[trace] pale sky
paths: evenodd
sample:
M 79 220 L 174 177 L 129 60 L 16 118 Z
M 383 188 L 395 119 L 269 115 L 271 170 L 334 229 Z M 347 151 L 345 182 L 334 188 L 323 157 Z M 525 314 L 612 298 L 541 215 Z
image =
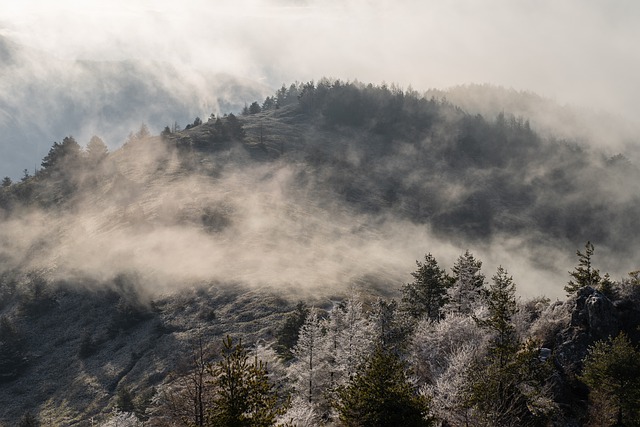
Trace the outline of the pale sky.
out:
M 632 0 L 608 1 L 582 0 L 446 0 L 322 0 L 249 0 L 216 2 L 196 0 L 173 2 L 163 0 L 113 1 L 27 0 L 0 4 L 0 32 L 30 46 L 40 48 L 62 58 L 105 59 L 141 58 L 179 61 L 183 65 L 239 75 L 276 87 L 285 82 L 315 80 L 323 76 L 377 83 L 388 82 L 423 90 L 469 83 L 488 83 L 536 92 L 561 102 L 600 108 L 634 119 L 640 96 L 640 50 L 640 2 Z

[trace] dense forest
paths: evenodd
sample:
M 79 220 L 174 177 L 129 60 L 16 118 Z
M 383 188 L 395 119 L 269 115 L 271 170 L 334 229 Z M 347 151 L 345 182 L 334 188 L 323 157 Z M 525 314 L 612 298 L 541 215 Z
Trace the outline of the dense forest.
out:
M 540 135 L 526 118 L 500 113 L 493 118 L 470 114 L 444 99 L 425 97 L 411 90 L 324 79 L 282 87 L 272 96 L 247 104 L 241 113 L 195 119 L 183 129 L 174 123 L 155 136 L 144 124 L 112 153 L 97 135 L 83 147 L 70 135 L 55 143 L 36 171 L 25 170 L 19 183 L 5 177 L 0 190 L 0 421 L 10 425 L 150 425 L 219 426 L 316 425 L 383 426 L 639 425 L 640 276 L 637 270 L 640 169 L 622 154 L 605 154 L 574 140 Z M 529 281 L 523 297 L 513 256 L 487 272 L 473 248 L 495 247 L 505 241 L 537 270 L 566 272 L 554 283 Z M 413 271 L 406 268 L 416 247 L 422 251 Z M 450 255 L 458 247 L 472 248 Z

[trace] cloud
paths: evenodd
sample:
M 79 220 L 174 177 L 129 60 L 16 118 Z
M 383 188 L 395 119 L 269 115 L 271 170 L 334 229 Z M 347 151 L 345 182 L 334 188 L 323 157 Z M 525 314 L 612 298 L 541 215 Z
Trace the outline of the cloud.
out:
M 313 176 L 304 163 L 277 161 L 265 163 L 246 162 L 241 159 L 222 164 L 213 164 L 185 175 L 179 158 L 156 140 L 132 144 L 112 155 L 103 172 L 97 170 L 98 184 L 79 193 L 72 209 L 41 211 L 37 209 L 16 212 L 0 224 L 0 258 L 4 270 L 39 271 L 51 280 L 105 286 L 123 274 L 136 278 L 141 292 L 156 296 L 204 283 L 217 283 L 221 286 L 241 284 L 256 288 L 267 288 L 299 298 L 304 295 L 325 296 L 338 294 L 352 286 L 373 286 L 390 293 L 397 292 L 403 284 L 412 280 L 410 274 L 427 252 L 431 252 L 448 271 L 467 248 L 484 262 L 483 271 L 489 281 L 499 264 L 505 266 L 514 277 L 520 294 L 526 296 L 561 296 L 568 269 L 574 262 L 571 252 L 550 241 L 532 246 L 531 236 L 495 236 L 470 247 L 463 240 L 435 234 L 428 225 L 413 222 L 392 211 L 364 214 L 312 179 L 301 180 L 300 175 Z
M 459 0 L 448 2 L 424 1 L 262 1 L 218 2 L 191 1 L 178 4 L 166 1 L 110 2 L 75 2 L 62 0 L 53 4 L 41 0 L 2 5 L 0 12 L 12 26 L 13 35 L 23 42 L 64 58 L 116 59 L 139 58 L 174 61 L 265 81 L 273 85 L 294 80 L 317 79 L 323 75 L 377 82 L 395 82 L 424 89 L 476 82 L 489 83 L 535 91 L 563 102 L 593 105 L 632 116 L 640 91 L 637 79 L 640 63 L 640 54 L 634 46 L 639 30 L 631 18 L 640 7 L 633 1 L 610 3 L 590 1 L 485 1 Z

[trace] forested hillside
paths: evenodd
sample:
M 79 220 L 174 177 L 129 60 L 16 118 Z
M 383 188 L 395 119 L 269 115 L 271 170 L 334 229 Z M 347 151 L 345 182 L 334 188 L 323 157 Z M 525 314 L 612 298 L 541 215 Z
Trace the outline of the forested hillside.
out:
M 539 133 L 528 119 L 505 111 L 494 116 L 472 114 L 446 100 L 397 88 L 325 80 L 284 86 L 265 100 L 249 100 L 242 112 L 198 118 L 183 129 L 171 123 L 156 136 L 144 124 L 112 153 L 97 135 L 83 147 L 72 135 L 54 143 L 35 174 L 26 169 L 19 183 L 5 177 L 0 188 L 0 419 L 8 425 L 194 425 L 487 425 L 634 425 L 638 423 L 640 294 L 638 271 L 640 199 L 640 169 L 623 154 L 602 153 L 579 140 Z M 483 264 L 478 253 L 492 260 Z

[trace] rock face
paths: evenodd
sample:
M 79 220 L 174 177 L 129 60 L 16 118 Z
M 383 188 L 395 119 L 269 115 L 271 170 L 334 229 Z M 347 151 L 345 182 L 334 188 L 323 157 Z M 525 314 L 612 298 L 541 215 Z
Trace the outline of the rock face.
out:
M 570 328 L 579 328 L 582 333 L 586 334 L 590 341 L 596 341 L 617 335 L 620 329 L 618 314 L 614 305 L 605 295 L 590 287 L 584 287 L 578 291 L 574 297 L 566 304 L 574 304 L 572 312 Z
M 554 336 L 553 359 L 557 370 L 552 381 L 553 392 L 563 414 L 562 420 L 559 425 L 581 425 L 587 409 L 588 388 L 577 379 L 582 371 L 582 362 L 594 342 L 614 337 L 623 331 L 634 341 L 640 322 L 640 314 L 637 303 L 627 298 L 613 301 L 593 287 L 584 287 L 558 306 L 554 307 L 556 317 L 560 317 L 557 312 L 564 311 L 565 323 Z
M 577 292 L 564 303 L 564 307 L 569 315 L 569 323 L 557 335 L 555 340 L 557 344 L 554 350 L 556 361 L 563 371 L 570 372 L 578 374 L 581 369 L 581 361 L 586 356 L 589 347 L 597 341 L 616 336 L 621 330 L 620 316 L 613 302 L 603 294 L 591 287 L 584 287 Z
M 593 291 L 585 297 L 585 308 L 588 324 L 589 337 L 596 340 L 606 339 L 617 335 L 620 331 L 619 316 L 613 304 L 607 297 L 596 291 Z

